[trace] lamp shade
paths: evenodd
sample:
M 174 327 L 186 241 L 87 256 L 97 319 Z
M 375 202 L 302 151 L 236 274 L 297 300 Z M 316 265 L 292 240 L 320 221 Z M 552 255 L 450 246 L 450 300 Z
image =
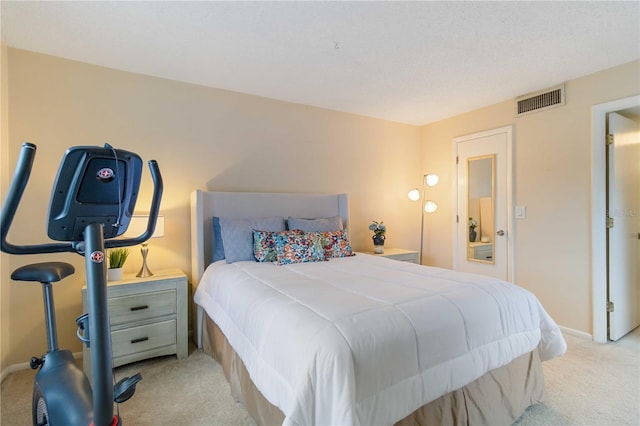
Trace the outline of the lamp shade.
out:
M 145 215 L 132 215 L 128 228 L 124 235 L 125 237 L 129 238 L 136 237 L 142 235 L 146 231 L 148 223 L 149 216 Z M 164 216 L 157 216 L 156 226 L 154 232 L 151 238 L 164 237 Z
M 434 201 L 428 200 L 427 200 L 425 204 L 424 209 L 426 213 L 432 213 L 436 211 L 438 207 L 436 203 Z
M 420 198 L 420 192 L 417 188 L 408 192 L 408 198 L 412 201 L 418 201 Z
M 436 185 L 439 181 L 439 176 L 435 174 L 428 174 L 427 176 L 426 174 L 425 180 L 426 184 L 431 187 Z

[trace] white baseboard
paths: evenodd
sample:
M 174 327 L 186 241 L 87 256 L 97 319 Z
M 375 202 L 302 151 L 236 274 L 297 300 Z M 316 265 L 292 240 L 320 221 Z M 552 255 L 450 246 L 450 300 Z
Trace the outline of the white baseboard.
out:
M 0 373 L 0 383 L 3 382 L 8 375 L 18 371 L 30 369 L 30 362 L 23 362 L 25 363 L 11 364 Z M 72 354 L 75 360 L 82 359 L 82 352 L 76 352 Z
M 563 326 L 559 326 L 559 327 L 563 333 L 571 335 L 577 337 L 590 340 L 593 341 L 593 335 L 592 335 L 588 333 L 577 330 Z

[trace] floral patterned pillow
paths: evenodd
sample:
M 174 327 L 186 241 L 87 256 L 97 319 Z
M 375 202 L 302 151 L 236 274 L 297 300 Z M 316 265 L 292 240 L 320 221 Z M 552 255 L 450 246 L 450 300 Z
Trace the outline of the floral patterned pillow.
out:
M 253 230 L 253 250 L 255 259 L 259 262 L 274 262 L 277 260 L 276 243 L 276 237 L 278 234 L 289 235 L 301 235 L 303 231 L 297 230 L 283 231 L 277 232 Z
M 332 231 L 316 233 L 322 238 L 322 242 L 326 259 L 333 258 L 347 257 L 355 255 L 353 252 L 349 242 L 346 230 L 342 230 L 338 231 Z
M 278 232 L 275 236 L 275 244 L 277 256 L 276 264 L 281 265 L 297 263 L 325 261 L 325 254 L 322 238 L 316 233 L 293 233 L 287 234 Z

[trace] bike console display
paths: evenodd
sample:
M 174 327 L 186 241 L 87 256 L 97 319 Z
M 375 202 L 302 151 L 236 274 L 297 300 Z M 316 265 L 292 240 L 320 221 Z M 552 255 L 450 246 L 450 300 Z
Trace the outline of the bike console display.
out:
M 104 238 L 108 239 L 122 235 L 128 227 L 137 200 L 142 170 L 142 159 L 136 154 L 107 145 L 103 147 L 73 147 L 67 150 L 60 165 L 52 191 L 49 210 L 48 237 L 58 241 L 83 241 L 83 232 L 87 224 L 98 222 L 103 224 Z

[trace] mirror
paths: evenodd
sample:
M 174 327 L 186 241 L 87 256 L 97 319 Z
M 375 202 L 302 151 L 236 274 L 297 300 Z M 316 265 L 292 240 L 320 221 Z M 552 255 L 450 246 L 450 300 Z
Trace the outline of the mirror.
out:
M 494 226 L 495 218 L 494 214 L 495 208 L 495 154 L 491 155 L 468 158 L 467 163 L 467 205 L 469 238 L 467 240 L 467 260 L 488 263 L 495 263 L 494 254 L 494 237 L 495 233 Z

